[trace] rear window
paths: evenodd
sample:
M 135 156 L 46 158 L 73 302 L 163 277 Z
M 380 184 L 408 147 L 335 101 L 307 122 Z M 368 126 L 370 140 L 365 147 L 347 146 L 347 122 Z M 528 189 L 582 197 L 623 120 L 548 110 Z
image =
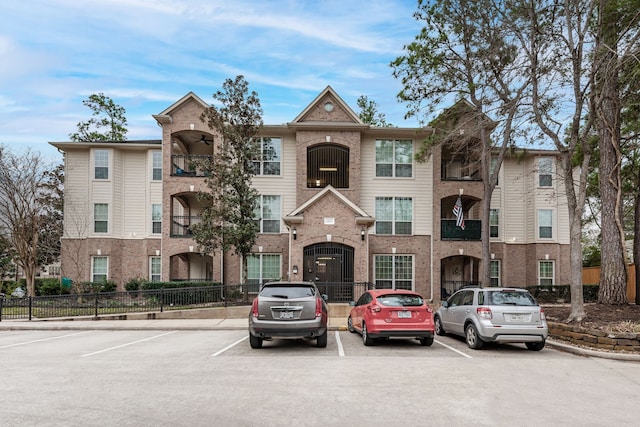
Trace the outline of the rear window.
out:
M 537 302 L 528 292 L 504 290 L 506 291 L 493 291 L 487 292 L 488 299 L 487 304 L 490 305 L 501 305 L 524 306 L 536 306 Z
M 419 306 L 423 305 L 424 301 L 420 296 L 408 294 L 391 294 L 387 295 L 383 295 L 376 297 L 379 303 L 385 306 Z
M 279 298 L 287 299 L 308 297 L 315 296 L 315 290 L 313 286 L 303 286 L 265 286 L 260 293 L 261 296 Z

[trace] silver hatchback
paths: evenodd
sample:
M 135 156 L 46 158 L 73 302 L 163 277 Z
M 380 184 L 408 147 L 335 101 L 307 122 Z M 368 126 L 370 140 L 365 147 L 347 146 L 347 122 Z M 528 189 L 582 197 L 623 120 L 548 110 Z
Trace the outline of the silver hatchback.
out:
M 261 348 L 264 340 L 269 340 L 275 338 L 304 338 L 316 340 L 316 347 L 327 347 L 327 333 L 328 311 L 326 301 L 326 295 L 321 295 L 314 283 L 310 282 L 270 282 L 263 285 L 258 295 L 253 302 L 249 317 L 249 339 L 251 348 Z
M 514 343 L 524 343 L 529 350 L 538 351 L 544 348 L 546 339 L 548 335 L 548 327 L 543 309 L 538 304 L 531 294 L 527 290 L 520 288 L 463 288 L 449 297 L 436 312 L 434 316 L 435 329 L 436 335 L 455 334 L 465 338 L 468 346 L 473 349 L 481 349 L 485 342 Z

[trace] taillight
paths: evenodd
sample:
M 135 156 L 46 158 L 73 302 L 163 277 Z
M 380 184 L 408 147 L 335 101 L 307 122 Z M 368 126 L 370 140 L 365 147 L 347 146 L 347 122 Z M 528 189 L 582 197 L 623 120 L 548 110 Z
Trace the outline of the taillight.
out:
M 370 305 L 369 310 L 374 313 L 378 313 L 381 312 L 381 307 L 375 304 L 371 306 Z
M 540 320 L 546 320 L 546 314 L 545 314 L 543 309 L 541 307 L 540 310 Z
M 252 317 L 257 318 L 259 317 L 258 308 L 258 299 L 256 298 L 253 300 L 251 312 L 252 316 Z
M 477 310 L 477 314 L 482 318 L 488 319 L 492 319 L 492 313 L 489 307 L 478 307 Z
M 433 313 L 433 308 L 429 306 L 427 306 L 426 311 L 429 313 Z
M 317 297 L 319 298 L 316 298 L 316 309 L 315 316 L 318 317 L 322 317 L 323 313 L 323 309 L 322 311 L 323 306 L 321 298 Z

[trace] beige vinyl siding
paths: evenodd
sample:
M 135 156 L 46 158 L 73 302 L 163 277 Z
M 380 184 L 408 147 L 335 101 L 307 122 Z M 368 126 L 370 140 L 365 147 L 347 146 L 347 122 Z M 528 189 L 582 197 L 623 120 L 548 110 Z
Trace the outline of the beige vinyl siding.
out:
M 413 178 L 383 178 L 375 176 L 375 139 L 368 138 L 362 141 L 361 150 L 361 208 L 370 215 L 375 217 L 375 198 L 387 196 L 402 197 L 411 197 L 413 201 L 413 235 L 431 235 L 433 223 L 432 217 L 433 201 L 432 164 L 431 158 L 424 163 L 413 162 Z M 417 148 L 414 139 L 414 154 Z M 376 233 L 373 227 L 370 233 Z
M 89 171 L 90 193 L 88 202 L 88 206 L 91 212 L 89 234 L 93 237 L 113 237 L 114 229 L 114 206 L 113 193 L 114 179 L 116 172 L 113 167 L 114 163 L 114 153 L 112 149 L 109 149 L 109 166 L 108 179 L 104 180 L 100 179 L 96 181 L 94 172 L 95 168 L 95 149 L 90 149 L 90 167 Z M 108 204 L 108 233 L 94 233 L 94 220 L 93 209 L 95 203 L 103 203 Z
M 527 187 L 527 181 L 525 180 L 523 163 L 520 163 L 512 159 L 505 159 L 503 166 L 503 185 L 501 186 L 504 201 L 501 206 L 501 218 L 503 235 L 502 238 L 506 243 L 524 243 L 525 241 L 527 224 L 529 219 L 526 213 Z
M 281 217 L 285 216 L 296 209 L 296 140 L 290 136 L 282 136 L 281 167 L 281 176 L 253 176 L 252 186 L 262 195 L 281 195 Z M 281 220 L 280 229 L 282 233 L 287 233 L 287 229 Z M 274 137 L 280 135 L 269 135 Z
M 499 209 L 498 226 L 499 232 L 497 238 L 491 238 L 492 241 L 505 241 L 505 218 L 504 199 L 503 195 L 504 187 L 497 187 L 493 190 L 490 206 L 491 209 Z M 478 205 L 482 205 L 479 202 Z
M 64 210 L 64 237 L 69 238 L 85 238 L 93 232 L 93 227 L 92 206 L 89 205 L 89 190 L 91 164 L 88 151 L 83 149 L 81 150 L 67 150 L 65 153 L 65 194 L 64 201 L 65 205 Z

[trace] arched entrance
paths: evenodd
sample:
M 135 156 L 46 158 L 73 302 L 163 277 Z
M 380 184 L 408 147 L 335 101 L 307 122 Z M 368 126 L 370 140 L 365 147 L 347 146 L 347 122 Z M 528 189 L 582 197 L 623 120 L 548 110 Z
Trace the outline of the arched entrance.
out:
M 304 270 L 303 279 L 311 282 L 315 282 L 323 293 L 327 293 L 330 299 L 334 298 L 333 292 L 343 288 L 340 284 L 349 283 L 348 289 L 353 289 L 351 285 L 353 282 L 353 248 L 342 244 L 326 242 L 328 243 L 317 243 L 304 248 Z

